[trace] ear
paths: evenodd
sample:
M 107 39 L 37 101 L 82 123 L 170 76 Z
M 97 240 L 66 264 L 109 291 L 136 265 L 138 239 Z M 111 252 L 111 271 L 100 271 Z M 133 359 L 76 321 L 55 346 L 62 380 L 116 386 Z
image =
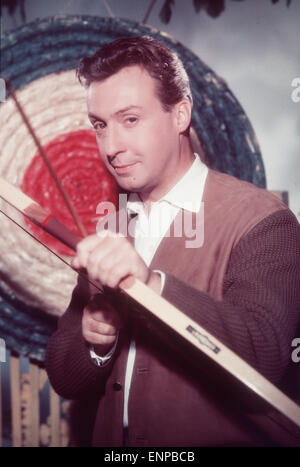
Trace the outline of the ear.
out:
M 179 133 L 183 133 L 188 127 L 190 123 L 191 119 L 192 109 L 191 103 L 187 100 L 182 100 L 176 104 L 174 109 L 175 111 L 175 120 L 178 130 Z

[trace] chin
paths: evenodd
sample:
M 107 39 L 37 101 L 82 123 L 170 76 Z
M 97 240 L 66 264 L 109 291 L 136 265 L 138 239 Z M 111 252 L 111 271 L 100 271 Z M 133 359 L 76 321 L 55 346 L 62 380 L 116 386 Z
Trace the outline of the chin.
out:
M 143 191 L 144 185 L 140 182 L 137 180 L 127 180 L 123 179 L 119 180 L 118 178 L 117 182 L 122 189 L 131 192 L 138 192 Z

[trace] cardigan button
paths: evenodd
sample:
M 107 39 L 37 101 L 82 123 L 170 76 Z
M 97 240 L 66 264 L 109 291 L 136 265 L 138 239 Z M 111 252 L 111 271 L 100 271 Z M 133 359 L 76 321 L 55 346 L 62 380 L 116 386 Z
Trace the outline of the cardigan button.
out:
M 116 391 L 120 391 L 122 388 L 122 384 L 119 382 L 115 382 L 113 385 L 113 389 Z

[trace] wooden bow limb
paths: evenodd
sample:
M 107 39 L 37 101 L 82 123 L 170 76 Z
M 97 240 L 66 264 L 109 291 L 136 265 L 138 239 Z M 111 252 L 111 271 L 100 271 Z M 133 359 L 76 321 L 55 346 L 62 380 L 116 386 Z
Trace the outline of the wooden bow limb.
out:
M 240 357 L 202 327 L 139 280 L 131 276 L 119 283 L 119 288 L 149 311 L 174 331 L 210 358 L 292 421 L 300 428 L 300 407 L 269 381 Z M 38 225 L 76 251 L 76 246 L 80 239 L 71 232 L 52 215 L 29 197 L 0 177 L 0 197 L 13 206 Z

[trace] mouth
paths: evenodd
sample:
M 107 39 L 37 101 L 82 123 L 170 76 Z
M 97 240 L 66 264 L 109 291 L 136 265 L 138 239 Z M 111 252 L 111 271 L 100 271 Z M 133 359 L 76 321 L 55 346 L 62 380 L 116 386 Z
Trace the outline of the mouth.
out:
M 138 163 L 139 162 L 135 162 L 131 163 L 122 165 L 117 165 L 113 166 L 114 169 L 118 175 L 120 175 L 125 174 L 131 171 Z

